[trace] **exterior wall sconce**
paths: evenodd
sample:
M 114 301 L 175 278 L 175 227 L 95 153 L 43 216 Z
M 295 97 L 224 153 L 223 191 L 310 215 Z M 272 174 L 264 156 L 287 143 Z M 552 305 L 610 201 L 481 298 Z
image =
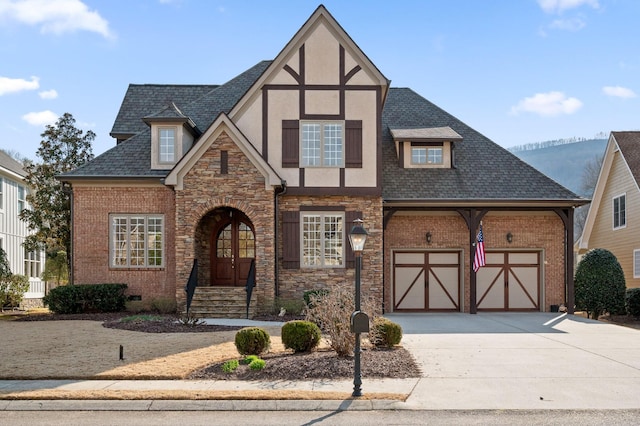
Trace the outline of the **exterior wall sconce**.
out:
M 510 232 L 509 231 L 506 235 L 506 239 L 509 244 L 511 244 L 513 240 L 513 234 Z
M 431 244 L 432 240 L 432 235 L 430 231 L 426 233 L 426 242 L 429 244 Z

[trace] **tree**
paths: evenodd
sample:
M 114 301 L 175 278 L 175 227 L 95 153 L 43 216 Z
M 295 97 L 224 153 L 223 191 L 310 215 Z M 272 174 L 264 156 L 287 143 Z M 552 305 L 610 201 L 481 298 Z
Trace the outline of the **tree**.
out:
M 0 308 L 1 308 L 7 305 L 12 306 L 18 306 L 22 300 L 24 293 L 28 291 L 29 287 L 29 282 L 27 277 L 23 275 L 16 275 L 12 274 L 5 251 L 0 247 Z
M 57 252 L 63 250 L 70 254 L 71 244 L 71 223 L 70 190 L 57 180 L 56 176 L 74 169 L 93 159 L 91 143 L 95 138 L 95 133 L 90 130 L 85 133 L 75 127 L 75 120 L 70 113 L 64 113 L 54 125 L 47 125 L 41 136 L 43 138 L 36 154 L 41 161 L 37 162 L 27 161 L 25 167 L 27 174 L 25 181 L 31 191 L 27 194 L 26 200 L 32 208 L 22 210 L 19 217 L 27 223 L 29 229 L 34 232 L 25 239 L 24 246 L 28 251 L 34 251 L 44 247 L 50 252 Z
M 597 319 L 604 313 L 618 314 L 624 312 L 626 287 L 624 273 L 615 255 L 606 249 L 597 248 L 588 252 L 577 266 L 575 277 L 575 303 L 577 309 L 585 310 L 590 318 Z

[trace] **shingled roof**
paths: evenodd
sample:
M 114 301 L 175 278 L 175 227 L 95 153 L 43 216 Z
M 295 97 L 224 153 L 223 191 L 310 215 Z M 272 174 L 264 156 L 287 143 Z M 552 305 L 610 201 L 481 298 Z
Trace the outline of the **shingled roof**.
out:
M 0 149 L 0 167 L 5 169 L 21 177 L 26 177 L 27 174 L 24 169 L 22 164 L 21 164 L 6 153 Z
M 615 131 L 611 133 L 615 140 L 636 182 L 640 184 L 640 131 Z
M 586 201 L 521 160 L 506 150 L 408 88 L 392 88 L 385 104 L 382 121 L 383 129 L 383 197 L 386 202 L 429 200 L 480 201 L 514 200 L 529 201 L 537 200 L 558 201 L 574 200 L 580 205 Z M 400 168 L 393 139 L 390 129 L 435 128 L 447 126 L 463 137 L 462 141 L 455 141 L 455 159 L 453 168 Z

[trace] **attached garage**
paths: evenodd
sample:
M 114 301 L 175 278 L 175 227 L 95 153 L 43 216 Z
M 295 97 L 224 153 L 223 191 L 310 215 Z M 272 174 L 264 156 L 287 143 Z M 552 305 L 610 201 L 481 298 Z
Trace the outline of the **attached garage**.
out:
M 541 296 L 541 251 L 526 252 L 522 251 L 515 252 L 497 251 L 486 253 L 486 265 L 478 270 L 476 278 L 477 292 L 477 311 L 539 311 Z
M 393 251 L 393 286 L 394 312 L 460 311 L 462 288 L 461 271 L 462 255 L 461 251 L 433 251 L 418 250 L 414 251 Z

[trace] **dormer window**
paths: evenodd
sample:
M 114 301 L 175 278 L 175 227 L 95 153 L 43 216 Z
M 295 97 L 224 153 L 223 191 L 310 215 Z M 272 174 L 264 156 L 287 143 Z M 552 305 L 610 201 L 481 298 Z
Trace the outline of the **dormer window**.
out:
M 455 168 L 454 155 L 454 143 L 463 139 L 459 134 L 449 127 L 441 127 L 437 128 L 390 129 L 393 138 L 395 143 L 400 168 Z
M 176 161 L 176 129 L 173 127 L 169 128 L 158 128 L 159 136 L 158 134 L 159 146 L 159 163 L 168 164 L 174 164 Z

